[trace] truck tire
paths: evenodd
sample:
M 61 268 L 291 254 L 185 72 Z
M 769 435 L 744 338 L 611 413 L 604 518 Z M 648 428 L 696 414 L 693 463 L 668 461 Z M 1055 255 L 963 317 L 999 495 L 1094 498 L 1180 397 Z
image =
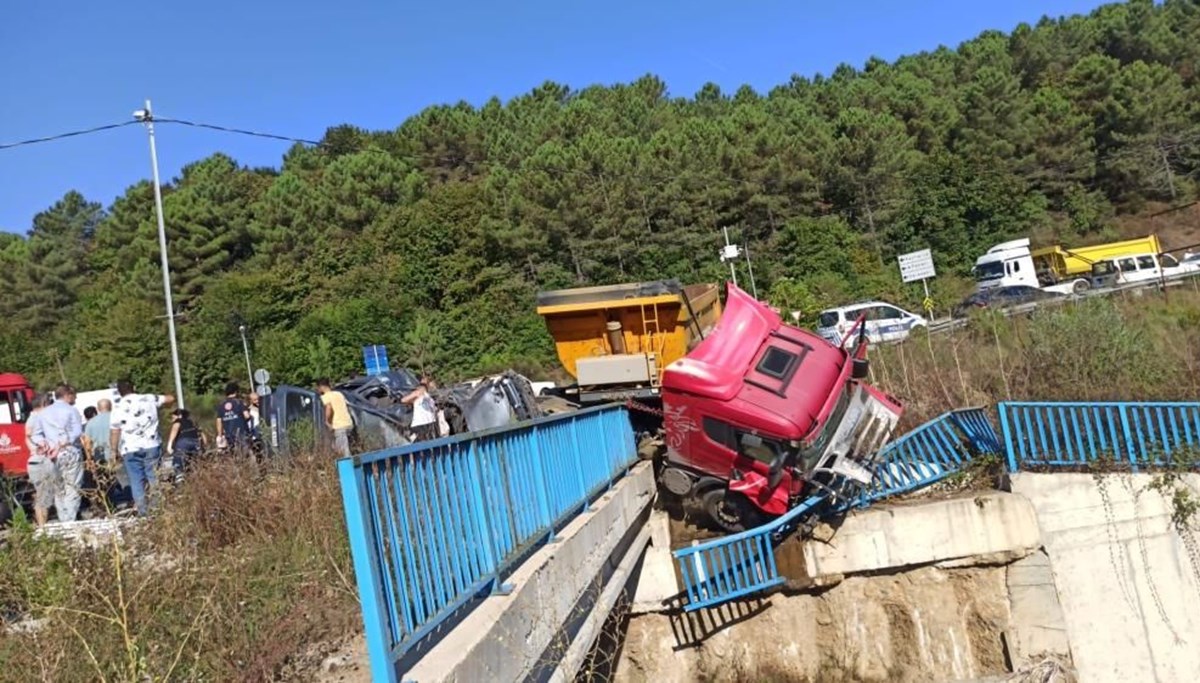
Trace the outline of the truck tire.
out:
M 1083 279 L 1078 279 L 1073 283 L 1072 290 L 1074 294 L 1081 295 L 1088 291 L 1091 287 L 1091 283 L 1087 280 Z
M 763 521 L 762 515 L 757 513 L 750 502 L 743 495 L 728 492 L 725 488 L 713 488 L 702 494 L 700 500 L 701 507 L 717 526 L 729 533 L 737 533 L 756 526 Z

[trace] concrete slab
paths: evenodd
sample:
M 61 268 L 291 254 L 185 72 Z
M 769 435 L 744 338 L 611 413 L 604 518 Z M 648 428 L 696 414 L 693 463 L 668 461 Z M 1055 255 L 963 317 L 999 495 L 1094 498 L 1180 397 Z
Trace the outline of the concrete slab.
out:
M 667 603 L 681 591 L 675 570 L 675 561 L 671 553 L 671 544 L 668 513 L 662 510 L 653 510 L 647 524 L 650 534 L 650 540 L 643 556 L 631 613 L 636 614 L 666 610 Z
M 426 683 L 438 681 L 519 681 L 539 669 L 552 671 L 569 651 L 569 642 L 556 652 L 551 645 L 559 642 L 563 624 L 581 618 L 576 605 L 603 602 L 605 566 L 613 561 L 631 528 L 644 522 L 643 513 L 652 502 L 656 489 L 651 464 L 640 463 L 594 504 L 593 509 L 572 520 L 554 542 L 539 549 L 506 580 L 514 587 L 509 595 L 489 597 L 408 670 L 402 678 Z
M 1037 511 L 1063 612 L 1074 661 L 1082 681 L 1143 681 L 1192 683 L 1200 672 L 1200 569 L 1189 560 L 1188 547 L 1196 548 L 1199 540 L 1192 532 L 1186 540 L 1170 527 L 1171 505 L 1157 493 L 1147 490 L 1153 475 L 1106 474 L 1099 483 L 1091 474 L 1051 474 L 1019 473 L 1012 478 L 1013 491 L 1027 496 Z M 1186 475 L 1187 485 L 1200 491 L 1200 476 Z
M 1070 662 L 1070 646 L 1064 614 L 1060 605 L 1049 558 L 1044 550 L 1040 550 L 1006 567 L 1006 574 L 1011 616 L 1010 627 L 1006 635 L 1010 657 L 1015 668 L 1022 669 L 1042 661 L 1049 655 Z
M 1003 563 L 1027 555 L 1040 545 L 1038 522 L 1033 508 L 1024 497 L 1003 492 L 988 492 L 972 496 L 889 507 L 881 506 L 850 514 L 829 543 L 810 542 L 805 544 L 804 553 L 809 576 L 818 581 L 823 577 L 899 569 L 910 566 L 947 562 L 964 559 L 958 566 L 987 563 L 989 557 L 996 563 Z

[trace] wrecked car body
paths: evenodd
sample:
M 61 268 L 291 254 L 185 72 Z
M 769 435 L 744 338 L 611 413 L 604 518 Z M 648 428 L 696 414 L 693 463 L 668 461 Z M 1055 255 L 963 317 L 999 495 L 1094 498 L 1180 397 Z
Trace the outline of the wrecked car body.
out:
M 432 395 L 451 435 L 493 428 L 539 417 L 542 413 L 529 380 L 518 373 L 508 372 L 433 390 Z M 412 407 L 400 401 L 420 383 L 414 375 L 405 369 L 367 377 L 357 377 L 333 387 L 344 395 L 355 424 L 351 450 L 358 452 L 401 446 L 412 442 Z M 320 397 L 315 390 L 280 384 L 271 394 L 263 398 L 261 410 L 265 442 L 273 453 L 285 454 L 293 448 L 313 448 L 329 438 Z

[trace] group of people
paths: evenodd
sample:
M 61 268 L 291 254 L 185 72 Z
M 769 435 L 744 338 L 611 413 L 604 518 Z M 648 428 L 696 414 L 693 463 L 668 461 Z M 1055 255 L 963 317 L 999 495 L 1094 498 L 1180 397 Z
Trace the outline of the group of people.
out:
M 139 515 L 148 513 L 148 490 L 159 482 L 163 451 L 159 416 L 161 408 L 174 404 L 175 398 L 168 394 L 138 394 L 130 381 L 119 381 L 116 386 L 117 400 L 103 399 L 80 415 L 75 405 L 77 391 L 67 383 L 59 384 L 53 392 L 36 395 L 25 428 L 29 454 L 27 472 L 34 489 L 34 517 L 39 526 L 46 524 L 52 506 L 61 522 L 77 519 L 85 486 L 85 475 L 90 471 L 99 495 L 109 494 L 99 489 L 114 480 L 122 491 L 127 490 Z M 226 385 L 226 395 L 217 408 L 216 429 L 218 449 L 257 454 L 261 449 L 256 396 L 242 401 L 237 383 Z M 209 440 L 186 409 L 174 409 L 165 448 L 175 480 L 180 479 L 196 455 L 208 450 Z
M 39 526 L 47 523 L 52 506 L 59 520 L 70 521 L 78 517 L 85 485 L 85 474 L 90 471 L 96 483 L 102 485 L 115 479 L 121 490 L 127 490 L 139 515 L 148 513 L 148 490 L 158 483 L 163 450 L 159 419 L 160 409 L 175 402 L 174 395 L 136 393 L 131 382 L 124 380 L 116 383 L 117 400 L 102 399 L 81 416 L 75 405 L 76 389 L 65 383 L 35 397 L 25 428 L 29 453 L 28 476 L 35 489 L 34 502 L 35 521 Z M 259 456 L 263 451 L 256 394 L 243 399 L 237 382 L 230 382 L 216 408 L 215 430 L 217 450 Z M 171 424 L 164 448 L 177 481 L 196 456 L 209 450 L 209 439 L 185 408 L 171 413 Z M 326 425 L 332 434 L 333 448 L 341 456 L 351 455 L 350 441 L 355 425 L 347 400 L 326 378 L 317 383 Z M 430 391 L 437 387 L 427 376 L 400 401 L 412 406 L 411 432 L 413 441 L 430 440 L 447 431 Z
M 34 521 L 40 526 L 48 521 L 50 508 L 54 506 L 59 520 L 68 521 L 76 519 L 80 509 L 86 471 L 90 469 L 97 480 L 105 479 L 100 472 L 112 472 L 122 487 L 128 487 L 138 512 L 143 515 L 147 511 L 146 488 L 155 482 L 161 446 L 158 430 L 158 412 L 161 407 L 175 402 L 172 395 L 136 394 L 130 381 L 120 381 L 116 388 L 118 396 L 116 401 L 103 400 L 86 414 L 86 424 L 75 406 L 77 391 L 69 384 L 58 384 L 52 394 L 40 394 L 35 397 L 25 428 L 29 458 L 27 472 L 34 489 Z

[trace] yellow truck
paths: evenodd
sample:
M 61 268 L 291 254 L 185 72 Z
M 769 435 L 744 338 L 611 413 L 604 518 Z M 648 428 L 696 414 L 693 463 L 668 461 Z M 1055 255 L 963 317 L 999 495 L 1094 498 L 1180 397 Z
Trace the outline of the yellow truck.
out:
M 1068 249 L 1057 245 L 1034 250 L 1030 253 L 1035 267 L 1035 272 L 1049 284 L 1053 284 L 1081 276 L 1090 277 L 1094 263 L 1115 258 L 1148 254 L 1156 255 L 1161 253 L 1161 246 L 1156 234 L 1140 238 L 1095 245 L 1075 247 Z
M 718 285 L 712 284 L 682 286 L 676 279 L 651 282 L 546 291 L 537 295 L 537 312 L 544 319 L 563 367 L 576 381 L 575 386 L 566 388 L 564 397 L 580 404 L 587 404 L 632 398 L 644 399 L 658 396 L 664 369 L 672 362 L 684 356 L 712 330 L 722 313 Z

